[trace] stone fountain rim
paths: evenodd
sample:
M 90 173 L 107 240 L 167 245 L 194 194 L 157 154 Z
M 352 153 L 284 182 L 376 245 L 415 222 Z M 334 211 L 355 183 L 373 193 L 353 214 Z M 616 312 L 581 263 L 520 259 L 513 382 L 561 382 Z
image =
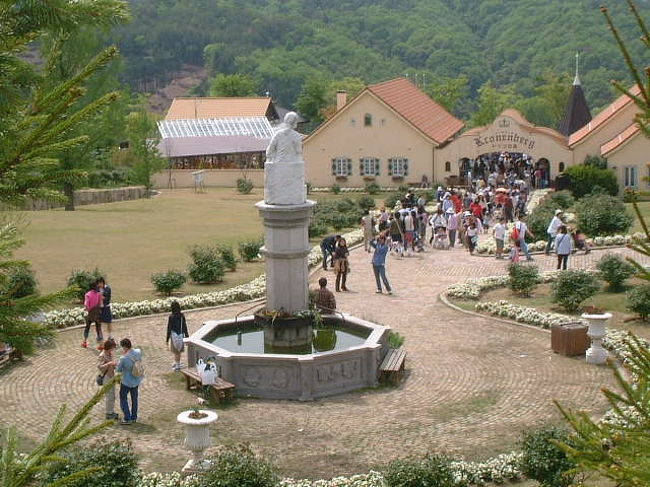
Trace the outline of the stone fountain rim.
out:
M 197 426 L 208 425 L 214 422 L 218 419 L 218 415 L 216 411 L 200 409 L 199 412 L 207 415 L 207 417 L 202 418 L 198 419 L 190 418 L 188 414 L 192 414 L 195 410 L 191 409 L 182 412 L 177 415 L 177 422 L 187 425 L 192 426 Z

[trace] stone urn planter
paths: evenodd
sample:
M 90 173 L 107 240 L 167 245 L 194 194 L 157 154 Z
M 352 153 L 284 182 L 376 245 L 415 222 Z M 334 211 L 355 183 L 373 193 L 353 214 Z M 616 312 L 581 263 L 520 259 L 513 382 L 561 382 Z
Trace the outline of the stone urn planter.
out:
M 580 316 L 589 323 L 587 334 L 591 340 L 591 346 L 586 352 L 586 362 L 592 364 L 605 364 L 609 355 L 602 345 L 602 341 L 606 333 L 607 322 L 611 319 L 612 315 L 611 313 L 584 313 Z
M 212 410 L 189 410 L 181 412 L 177 417 L 177 421 L 185 426 L 185 446 L 192 452 L 192 457 L 182 469 L 182 473 L 189 474 L 199 472 L 204 470 L 209 467 L 209 462 L 203 459 L 203 451 L 211 445 L 210 429 L 210 425 L 218 419 L 218 414 Z

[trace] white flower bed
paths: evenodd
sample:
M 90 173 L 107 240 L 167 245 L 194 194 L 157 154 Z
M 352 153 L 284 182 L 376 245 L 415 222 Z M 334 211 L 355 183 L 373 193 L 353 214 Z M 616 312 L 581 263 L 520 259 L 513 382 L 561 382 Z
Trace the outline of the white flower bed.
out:
M 192 309 L 210 307 L 259 298 L 265 296 L 266 284 L 265 275 L 263 274 L 251 281 L 225 290 L 205 293 L 195 294 L 182 297 L 169 297 L 135 302 L 117 303 L 112 303 L 111 309 L 115 319 L 168 312 L 172 301 L 178 301 L 183 309 Z M 45 314 L 43 323 L 54 328 L 63 328 L 83 324 L 86 313 L 82 307 L 72 308 L 52 311 Z M 322 254 L 320 246 L 314 246 L 308 256 L 308 266 L 313 267 L 322 261 Z M 364 239 L 361 228 L 343 235 L 349 246 L 360 242 Z
M 190 476 L 182 478 L 180 473 L 176 472 L 168 473 L 161 473 L 156 472 L 142 475 L 138 480 L 137 487 L 198 487 L 199 483 L 197 476 Z
M 475 300 L 479 298 L 481 293 L 490 289 L 507 286 L 509 282 L 509 276 L 506 274 L 499 276 L 493 276 L 473 279 L 469 280 L 464 283 L 456 284 L 449 286 L 445 291 L 447 296 L 455 298 Z M 561 271 L 546 271 L 539 275 L 540 283 L 546 283 L 554 281 Z M 595 273 L 597 271 L 587 271 Z
M 556 313 L 549 313 L 541 312 L 533 308 L 516 305 L 505 300 L 501 300 L 496 302 L 480 302 L 475 305 L 475 310 L 481 312 L 486 312 L 492 315 L 503 317 L 514 320 L 518 322 L 548 329 L 555 325 L 559 325 L 580 322 L 586 324 L 582 319 Z
M 501 484 L 507 481 L 513 481 L 519 479 L 522 475 L 520 467 L 523 454 L 519 452 L 509 452 L 511 453 L 502 454 L 482 462 L 476 462 L 456 461 L 452 462 L 451 467 L 453 472 L 455 484 L 459 486 L 474 485 L 483 485 L 488 482 Z
M 384 487 L 385 485 L 383 476 L 379 472 L 371 471 L 369 473 L 354 475 L 350 477 L 335 477 L 329 480 L 319 480 L 313 481 L 305 479 L 299 480 L 295 480 L 291 478 L 284 478 L 278 485 L 278 487 Z

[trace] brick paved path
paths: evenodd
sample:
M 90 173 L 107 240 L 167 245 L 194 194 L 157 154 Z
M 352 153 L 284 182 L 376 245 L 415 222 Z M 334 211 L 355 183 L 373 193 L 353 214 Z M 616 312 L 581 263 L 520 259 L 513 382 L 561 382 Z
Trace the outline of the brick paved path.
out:
M 365 471 L 394 457 L 434 449 L 481 459 L 516 447 L 522 429 L 560 418 L 551 399 L 596 413 L 604 412 L 600 386 L 613 384 L 607 368 L 586 365 L 583 360 L 560 357 L 549 351 L 550 334 L 457 312 L 441 304 L 437 295 L 448 285 L 468 278 L 503 273 L 506 263 L 489 258 L 470 257 L 462 250 L 430 251 L 400 260 L 390 257 L 387 274 L 396 291 L 394 296 L 375 295 L 369 255 L 359 248 L 351 253 L 352 272 L 347 283 L 352 292 L 337 294 L 340 309 L 394 328 L 406 337 L 407 377 L 399 389 L 366 390 L 307 403 L 243 399 L 219 411 L 220 417 L 214 430 L 215 444 L 250 442 L 275 461 L 287 475 L 321 477 Z M 96 351 L 80 349 L 80 329 L 62 332 L 54 344 L 23 363 L 0 370 L 0 423 L 17 425 L 22 435 L 31 440 L 43 437 L 58 407 L 64 402 L 76 409 L 94 392 Z M 144 351 L 148 375 L 141 388 L 141 424 L 130 427 L 111 426 L 105 435 L 115 438 L 131 438 L 147 469 L 171 470 L 180 468 L 187 457 L 180 444 L 183 433 L 175 421 L 176 414 L 195 402 L 194 395 L 186 392 L 180 374 L 170 371 L 171 355 L 164 347 L 165 315 L 116 322 L 117 336 L 130 336 Z M 187 313 L 191 333 L 205 320 L 230 317 L 248 307 L 250 303 Z M 571 267 L 591 266 L 603 253 L 599 251 L 571 258 Z M 541 270 L 554 269 L 554 257 L 536 256 Z M 312 283 L 323 275 L 334 276 L 319 270 L 312 277 Z M 94 412 L 97 419 L 102 418 L 103 406 Z

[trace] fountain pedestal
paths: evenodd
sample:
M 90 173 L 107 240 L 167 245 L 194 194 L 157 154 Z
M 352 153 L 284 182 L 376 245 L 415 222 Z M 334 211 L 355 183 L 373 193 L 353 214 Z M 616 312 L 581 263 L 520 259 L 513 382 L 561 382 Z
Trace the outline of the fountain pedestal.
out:
M 300 204 L 284 205 L 276 205 L 263 202 L 257 202 L 256 206 L 263 220 L 265 233 L 265 243 L 260 252 L 265 258 L 266 266 L 266 306 L 267 310 L 283 311 L 289 314 L 308 309 L 308 272 L 307 259 L 311 249 L 309 245 L 308 226 L 316 202 L 307 200 Z

